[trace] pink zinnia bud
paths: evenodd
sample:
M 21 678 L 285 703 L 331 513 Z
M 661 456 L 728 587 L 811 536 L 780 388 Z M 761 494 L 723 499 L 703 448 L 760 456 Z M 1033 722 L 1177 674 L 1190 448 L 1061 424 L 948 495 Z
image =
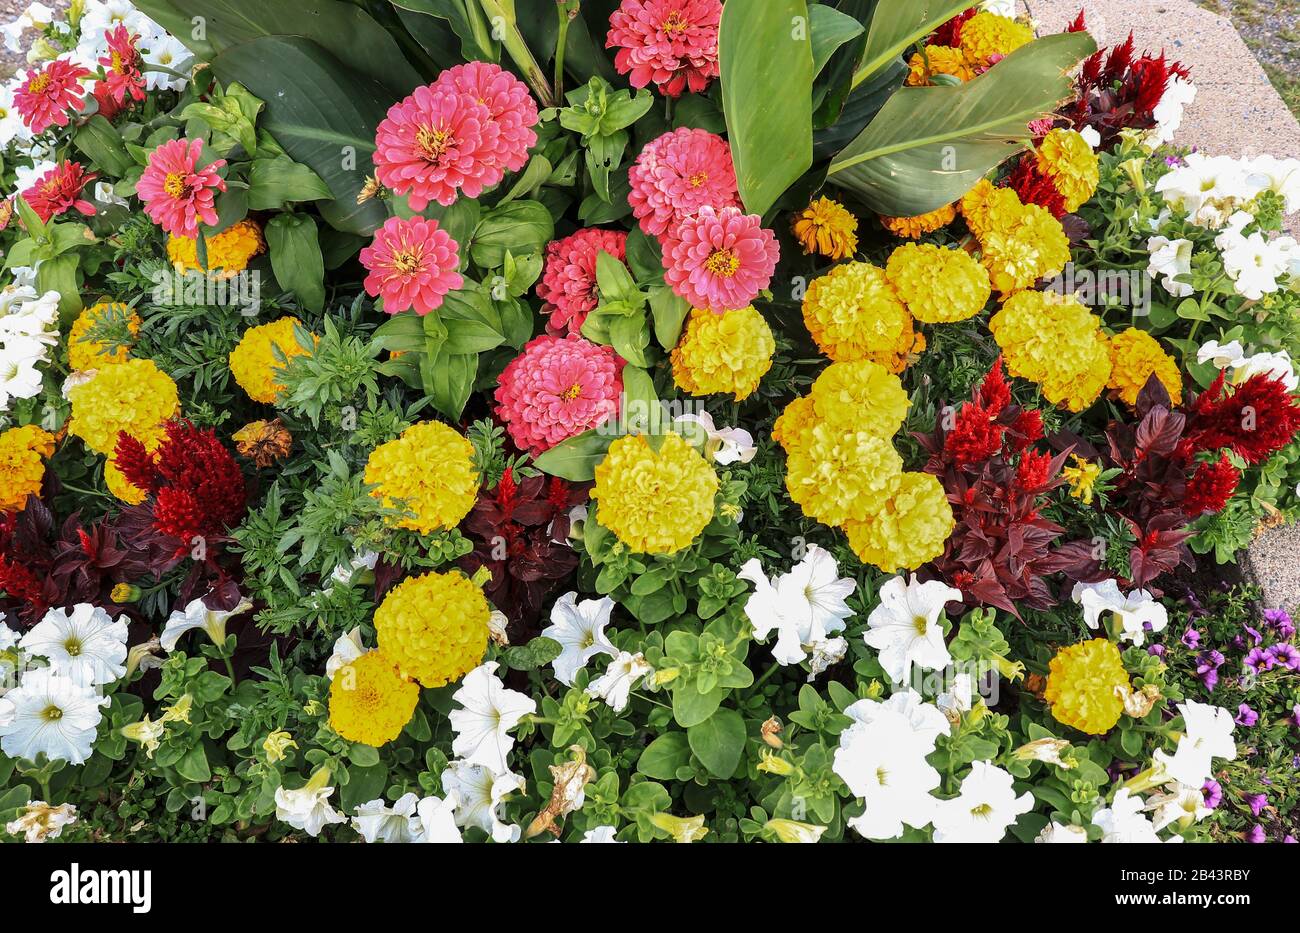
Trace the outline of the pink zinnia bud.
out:
M 47 222 L 53 217 L 74 209 L 87 216 L 94 216 L 97 212 L 93 204 L 80 197 L 85 185 L 97 177 L 94 173 L 86 173 L 81 165 L 75 162 L 64 162 L 46 172 L 29 188 L 21 194 L 42 220 Z
M 197 238 L 199 221 L 209 226 L 217 224 L 218 216 L 214 203 L 216 191 L 226 191 L 226 184 L 216 171 L 227 164 L 224 159 L 219 159 L 204 167 L 199 167 L 203 149 L 203 141 L 181 138 L 160 145 L 150 153 L 147 165 L 137 185 L 137 193 L 144 203 L 145 213 L 159 226 L 170 235 Z
M 719 75 L 718 35 L 722 8 L 721 0 L 624 0 L 611 16 L 606 48 L 619 48 L 614 59 L 619 74 L 627 74 L 632 87 L 642 88 L 653 82 L 664 96 L 678 97 L 687 89 L 696 93 L 704 91 L 712 78 Z
M 493 162 L 494 168 L 513 172 L 522 169 L 528 162 L 528 152 L 537 141 L 537 134 L 531 129 L 538 122 L 538 109 L 526 85 L 516 77 L 495 64 L 475 61 L 450 68 L 440 74 L 433 86 L 454 91 L 486 106 L 499 131 Z
M 472 199 L 500 181 L 504 173 L 496 161 L 501 129 L 486 105 L 465 94 L 445 86 L 432 85 L 419 88 L 391 108 L 377 130 L 374 163 L 379 181 L 399 195 L 407 195 L 411 210 L 422 212 L 431 200 L 447 206 L 455 202 L 460 191 Z
M 14 94 L 14 103 L 25 125 L 36 135 L 53 126 L 66 126 L 69 122 L 69 110 L 82 111 L 85 106 L 85 92 L 80 83 L 80 79 L 91 76 L 90 70 L 63 59 L 56 59 L 43 66 L 29 70 Z
M 512 361 L 501 375 L 496 393 L 497 413 L 505 423 L 512 440 L 521 449 L 537 455 L 563 441 L 606 422 L 617 413 L 622 390 L 621 371 L 625 363 L 612 349 L 571 334 L 565 337 L 542 335 L 528 343 L 519 357 Z
M 625 259 L 627 234 L 620 231 L 587 228 L 547 245 L 544 273 L 536 288 L 538 296 L 546 303 L 542 311 L 549 315 L 548 331 L 556 334 L 565 333 L 578 334 L 587 316 L 598 305 L 596 263 L 600 252 L 607 252 L 621 261 Z
M 739 208 L 727 207 L 717 210 L 705 205 L 695 216 L 682 221 L 672 235 L 664 239 L 665 279 L 675 292 L 698 308 L 706 308 L 717 313 L 745 307 L 769 284 L 779 258 L 779 246 L 773 232 L 762 228 L 759 215 L 745 215 Z
M 645 146 L 629 171 L 630 194 L 628 200 L 643 231 L 649 235 L 659 237 L 669 232 L 681 220 L 693 215 L 703 206 L 718 208 L 730 206 L 739 207 L 738 187 L 729 146 L 721 137 L 704 130 L 684 127 L 665 134 Z
M 433 220 L 391 217 L 376 233 L 373 243 L 361 251 L 360 261 L 369 272 L 363 283 L 367 293 L 383 299 L 385 312 L 395 314 L 413 308 L 418 315 L 425 315 L 441 306 L 447 293 L 462 287 L 463 279 L 457 271 L 459 263 L 459 247 L 455 240 Z

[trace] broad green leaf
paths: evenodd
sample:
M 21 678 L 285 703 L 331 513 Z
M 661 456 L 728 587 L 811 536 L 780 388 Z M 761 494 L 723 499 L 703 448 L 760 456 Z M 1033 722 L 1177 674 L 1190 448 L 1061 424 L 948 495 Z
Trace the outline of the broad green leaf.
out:
M 830 163 L 829 182 L 854 191 L 871 209 L 890 216 L 916 216 L 955 201 L 989 171 L 1029 145 L 1028 123 L 1049 113 L 1074 92 L 1068 69 L 1097 47 L 1088 33 L 1066 33 L 1043 38 L 1024 46 L 972 81 L 956 86 L 903 88 L 891 96 L 865 130 Z
M 861 34 L 864 28 L 858 20 L 826 4 L 819 3 L 809 7 L 811 40 L 814 65 L 814 76 L 819 75 L 832 55 L 840 46 Z
M 285 156 L 279 156 L 269 159 L 255 159 L 251 164 L 249 179 L 248 204 L 250 210 L 282 210 L 285 204 L 318 200 L 327 200 L 333 197 L 330 190 L 315 172 Z
M 808 26 L 809 14 L 806 0 L 728 0 L 723 9 L 719 39 L 719 50 L 723 107 L 741 199 L 749 213 L 764 214 L 784 191 L 812 165 L 812 92 L 814 65 Z
M 320 214 L 331 226 L 347 232 L 369 235 L 387 219 L 387 211 L 377 199 L 358 205 L 356 199 L 370 170 L 376 128 L 392 101 L 392 95 L 380 85 L 350 71 L 317 44 L 294 36 L 254 39 L 226 49 L 211 62 L 214 71 L 221 81 L 239 81 L 267 103 L 263 124 L 294 161 L 309 166 L 329 188 L 336 200 L 319 203 Z
M 912 45 L 926 36 L 948 20 L 976 4 L 976 0 L 879 0 L 871 19 L 862 63 L 854 75 L 855 86 L 875 74 Z
M 746 738 L 746 728 L 741 714 L 733 709 L 721 708 L 705 721 L 688 728 L 687 733 L 690 749 L 712 774 L 720 778 L 729 778 L 735 771 L 744 749 Z
M 465 60 L 485 60 L 496 61 L 499 56 L 499 47 L 492 37 L 491 28 L 476 0 L 391 0 L 394 6 L 406 11 L 437 18 L 449 25 L 454 36 L 460 42 L 460 55 Z M 425 30 L 421 29 L 412 33 L 428 48 Z M 439 24 L 438 29 L 445 32 L 446 26 Z M 403 15 L 403 22 L 409 22 L 410 17 Z M 437 60 L 434 50 L 430 48 L 430 53 Z M 445 48 L 440 42 L 437 48 Z
M 265 230 L 271 264 L 278 283 L 284 290 L 293 292 L 302 306 L 317 313 L 323 311 L 325 299 L 324 267 L 315 220 L 306 215 L 281 213 L 267 223 Z
M 595 467 L 604 459 L 610 445 L 616 436 L 613 432 L 603 432 L 593 429 L 557 444 L 534 459 L 534 465 L 547 474 L 574 482 L 586 482 L 593 480 Z
M 474 262 L 484 270 L 502 267 L 507 252 L 519 255 L 541 250 L 554 236 L 554 221 L 548 209 L 539 202 L 530 200 L 508 202 L 485 213 L 474 232 L 470 252 Z
M 433 402 L 435 408 L 452 420 L 459 419 L 472 391 L 478 364 L 478 354 L 451 354 L 441 351 L 424 357 L 421 362 L 421 374 L 424 390 Z
M 77 130 L 73 142 L 77 149 L 87 156 L 95 166 L 110 176 L 119 177 L 125 174 L 133 165 L 133 161 L 126 150 L 119 133 L 102 115 L 96 114 Z
M 689 764 L 691 752 L 687 735 L 681 732 L 669 732 L 658 737 L 643 750 L 637 762 L 637 771 L 649 777 L 669 781 L 675 781 L 677 770 Z

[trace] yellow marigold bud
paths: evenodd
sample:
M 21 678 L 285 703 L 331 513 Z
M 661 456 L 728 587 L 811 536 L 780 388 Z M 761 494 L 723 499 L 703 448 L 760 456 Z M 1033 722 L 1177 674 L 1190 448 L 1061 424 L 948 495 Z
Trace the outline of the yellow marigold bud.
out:
M 788 454 L 786 484 L 790 497 L 811 518 L 829 525 L 840 525 L 851 520 L 862 521 L 878 508 L 882 497 L 894 488 L 902 469 L 902 460 L 889 441 L 865 430 L 845 433 L 819 422 L 800 436 Z
M 1100 328 L 1100 320 L 1073 297 L 1027 290 L 1012 296 L 989 322 L 990 329 L 1003 352 L 1008 371 L 1013 375 L 1039 384 L 1047 400 L 1077 412 L 1093 404 L 1107 383 L 1111 372 L 1109 345 Z
M 985 11 L 977 14 L 962 25 L 960 47 L 973 68 L 988 66 L 996 55 L 1005 57 L 1034 39 L 1033 31 L 1029 26 L 1007 17 Z
M 639 553 L 670 554 L 682 550 L 694 541 L 714 517 L 715 497 L 719 487 L 717 475 L 701 455 L 677 434 L 669 433 L 656 453 L 644 437 L 637 435 L 620 437 L 612 443 L 605 457 L 595 470 L 595 485 L 589 496 L 598 503 L 597 520 L 629 548 Z
M 841 203 L 826 197 L 812 201 L 796 218 L 793 225 L 794 235 L 803 248 L 805 254 L 819 254 L 835 260 L 848 259 L 856 253 L 858 221 Z
M 402 677 L 396 665 L 378 651 L 370 651 L 339 669 L 330 684 L 329 717 L 331 726 L 341 737 L 377 748 L 397 738 L 413 714 L 419 697 L 419 686 Z
M 176 384 L 149 359 L 129 359 L 124 362 L 99 369 L 92 378 L 67 390 L 73 407 L 68 431 L 83 439 L 89 448 L 101 454 L 111 454 L 116 446 L 119 433 L 124 432 L 146 444 L 161 438 L 165 423 L 175 417 L 180 409 Z
M 107 345 L 86 339 L 86 335 L 95 324 L 109 316 L 118 315 L 125 321 L 127 329 L 132 337 L 138 335 L 142 322 L 139 316 L 125 304 L 104 302 L 83 310 L 75 320 L 68 334 L 68 347 L 69 367 L 73 372 L 99 369 L 103 366 L 122 362 L 129 358 L 129 346 L 116 346 L 110 353 Z
M 284 386 L 275 381 L 279 371 L 293 356 L 306 355 L 310 352 L 301 346 L 295 337 L 294 329 L 300 322 L 294 317 L 285 317 L 273 322 L 246 330 L 236 348 L 229 354 L 229 367 L 236 381 L 255 402 L 274 403 Z
M 905 344 L 910 351 L 912 340 L 911 318 L 881 269 L 868 263 L 852 262 L 836 267 L 810 284 L 802 305 L 803 319 L 810 333 L 822 352 L 834 361 L 873 359 L 883 356 L 893 358 Z
M 44 460 L 52 454 L 54 449 L 54 436 L 35 425 L 27 425 L 8 429 L 0 433 L 0 513 L 23 510 L 30 495 L 39 495 L 44 475 Z
M 1004 295 L 1030 288 L 1039 280 L 1060 273 L 1070 260 L 1069 241 L 1060 222 L 1041 206 L 1022 204 L 1018 210 L 1005 216 L 991 213 L 986 226 L 979 235 L 981 246 L 981 260 L 989 273 L 992 284 Z M 992 205 L 996 208 L 999 196 L 995 196 Z
M 1100 735 L 1112 728 L 1123 713 L 1124 705 L 1116 688 L 1129 687 L 1129 679 L 1117 647 L 1109 640 L 1099 638 L 1062 648 L 1050 662 L 1045 698 L 1051 705 L 1052 716 L 1060 722 L 1089 734 Z
M 891 438 L 902 426 L 911 403 L 899 377 L 877 363 L 862 359 L 861 361 L 833 363 L 822 372 L 812 386 L 810 394 L 817 419 L 832 430 L 847 434 L 864 430 L 881 438 Z
M 1130 328 L 1110 338 L 1111 372 L 1107 387 L 1115 392 L 1123 402 L 1131 407 L 1135 406 L 1138 396 L 1152 375 L 1156 376 L 1165 388 L 1174 404 L 1180 403 L 1182 398 L 1182 379 L 1178 364 L 1162 349 L 1158 340 L 1146 332 L 1135 328 Z
M 949 204 L 924 214 L 908 217 L 893 217 L 881 216 L 881 224 L 894 235 L 903 238 L 916 239 L 950 224 L 956 218 L 956 206 Z
M 471 443 L 452 428 L 439 422 L 423 422 L 410 426 L 399 438 L 376 447 L 368 459 L 364 475 L 365 482 L 376 486 L 370 495 L 383 500 L 385 507 L 406 509 L 412 516 L 396 519 L 397 526 L 427 534 L 456 527 L 471 509 L 477 497 L 480 481 L 473 464 L 474 451 Z
M 1042 139 L 1037 151 L 1037 164 L 1040 171 L 1051 179 L 1058 192 L 1064 197 L 1066 211 L 1075 212 L 1094 195 L 1099 182 L 1099 159 L 1089 144 L 1077 131 L 1070 129 L 1053 129 Z
M 946 75 L 957 78 L 963 82 L 971 80 L 975 75 L 967 60 L 965 53 L 961 49 L 948 46 L 928 45 L 924 49 L 913 54 L 909 61 L 909 73 L 906 83 L 910 86 L 925 86 L 931 84 L 933 75 Z
M 269 763 L 273 764 L 286 759 L 288 750 L 299 748 L 289 732 L 282 730 L 270 732 L 261 746 Z
M 889 573 L 915 569 L 940 556 L 955 525 L 955 520 L 942 485 L 936 476 L 923 473 L 903 473 L 897 480 L 892 492 L 885 501 L 876 503 L 873 511 L 864 518 L 846 523 L 845 528 L 850 545 L 860 560 Z
M 230 278 L 244 270 L 252 258 L 266 251 L 266 244 L 260 226 L 252 219 L 244 219 L 216 235 L 205 239 L 208 278 Z M 196 239 L 187 237 L 170 236 L 167 245 L 167 254 L 177 271 L 183 274 L 193 271 L 204 272 L 198 260 Z
M 751 306 L 717 314 L 705 309 L 692 309 L 681 338 L 671 355 L 674 379 L 678 387 L 695 396 L 719 393 L 730 394 L 739 402 L 757 389 L 762 378 L 770 369 L 775 343 L 771 330 L 761 314 Z
M 895 250 L 886 265 L 886 275 L 914 318 L 924 323 L 935 324 L 958 322 L 973 317 L 984 309 L 991 295 L 991 287 L 988 272 L 964 250 L 908 243 Z
M 438 687 L 457 680 L 480 663 L 487 649 L 490 609 L 482 591 L 460 572 L 431 573 L 408 578 L 389 591 L 373 617 L 380 652 L 404 673 L 427 687 Z

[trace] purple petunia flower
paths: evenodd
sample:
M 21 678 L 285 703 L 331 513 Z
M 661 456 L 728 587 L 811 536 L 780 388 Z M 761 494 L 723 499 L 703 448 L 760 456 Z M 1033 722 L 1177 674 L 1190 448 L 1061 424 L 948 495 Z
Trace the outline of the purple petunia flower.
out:
M 1255 645 L 1260 645 L 1263 641 L 1263 636 L 1258 630 L 1248 625 L 1243 625 L 1243 629 L 1251 636 L 1251 639 Z
M 1243 703 L 1239 705 L 1237 716 L 1233 719 L 1236 724 L 1245 727 L 1252 727 L 1258 722 L 1259 716 L 1248 704 Z
M 1188 627 L 1183 634 L 1180 639 L 1183 645 L 1189 649 L 1194 650 L 1199 647 L 1201 636 L 1200 632 L 1194 628 Z
M 1246 841 L 1250 843 L 1263 843 L 1267 841 L 1265 832 L 1262 826 L 1256 824 L 1246 833 Z
M 1280 643 L 1269 647 L 1267 651 L 1278 665 L 1284 666 L 1289 670 L 1300 670 L 1300 650 L 1291 644 Z
M 1201 681 L 1207 692 L 1213 693 L 1219 680 L 1218 670 L 1212 668 L 1202 672 L 1197 675 Z
M 1264 794 L 1257 794 L 1253 795 L 1248 795 L 1244 800 L 1250 808 L 1254 816 L 1258 818 L 1262 811 L 1268 804 L 1268 797 Z
M 1284 609 L 1266 609 L 1263 614 L 1266 624 L 1272 628 L 1284 639 L 1289 639 L 1296 633 L 1296 628 L 1289 614 Z
M 1275 657 L 1267 651 L 1257 647 L 1251 649 L 1242 662 L 1255 673 L 1271 670 L 1275 663 Z
M 1202 790 L 1205 806 L 1210 809 L 1216 809 L 1222 801 L 1223 797 L 1222 788 L 1218 782 L 1212 779 L 1208 779 L 1203 783 Z
M 1164 658 L 1166 651 L 1165 645 L 1157 644 L 1153 644 L 1148 647 L 1148 654 L 1157 657 Z

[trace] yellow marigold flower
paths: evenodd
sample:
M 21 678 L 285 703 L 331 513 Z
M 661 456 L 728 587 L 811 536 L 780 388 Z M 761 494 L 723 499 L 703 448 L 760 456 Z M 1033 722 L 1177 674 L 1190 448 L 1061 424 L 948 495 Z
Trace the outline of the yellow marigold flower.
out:
M 908 472 L 899 476 L 892 492 L 884 501 L 876 503 L 874 510 L 862 520 L 848 522 L 844 526 L 850 545 L 859 559 L 888 573 L 914 569 L 942 555 L 946 541 L 955 527 L 955 520 L 942 485 L 936 476 L 924 473 Z
M 963 50 L 949 46 L 929 45 L 922 51 L 914 53 L 909 61 L 909 73 L 906 83 L 910 86 L 925 86 L 932 83 L 931 78 L 937 74 L 954 77 L 964 82 L 972 79 L 976 75 L 969 63 Z
M 1007 227 L 1019 220 L 1023 205 L 1016 192 L 1009 188 L 997 188 L 987 179 L 981 179 L 959 202 L 962 214 L 971 232 L 981 238 L 988 229 Z
M 402 676 L 395 664 L 378 651 L 370 651 L 338 670 L 330 684 L 329 717 L 331 727 L 341 736 L 349 741 L 379 747 L 397 738 L 413 714 L 419 698 L 419 687 Z
M 659 451 L 655 452 L 644 436 L 634 435 L 617 438 L 595 471 L 595 485 L 589 496 L 598 502 L 597 517 L 599 522 L 632 550 L 639 553 L 670 554 L 682 550 L 695 540 L 714 517 L 714 501 L 719 485 L 717 475 L 702 456 L 677 434 L 671 433 L 664 438 Z
M 236 348 L 229 354 L 229 367 L 237 382 L 255 402 L 274 403 L 284 386 L 275 381 L 277 370 L 283 367 L 288 359 L 309 353 L 295 339 L 294 329 L 300 322 L 294 317 L 285 317 L 273 322 L 246 330 Z M 283 362 L 273 348 L 277 348 L 283 357 Z
M 847 259 L 854 255 L 857 249 L 857 219 L 841 203 L 826 197 L 821 197 L 811 202 L 796 218 L 793 225 L 793 232 L 806 254 L 816 253 L 835 260 Z
M 878 354 L 892 356 L 898 353 L 906 337 L 909 349 L 911 342 L 911 318 L 881 269 L 868 263 L 852 262 L 837 266 L 827 274 L 816 279 L 809 286 L 802 305 L 804 322 L 821 351 L 834 361 L 849 361 L 872 358 Z
M 117 467 L 111 453 L 104 464 L 104 479 L 109 491 L 119 500 L 130 505 L 137 505 L 143 502 L 147 496 L 146 491 L 141 489 L 130 482 Z
M 69 431 L 84 440 L 89 448 L 99 453 L 112 454 L 121 431 L 147 444 L 160 437 L 165 423 L 175 417 L 179 410 L 178 390 L 172 379 L 148 359 L 129 359 L 124 362 L 99 369 L 92 378 L 67 390 L 72 407 Z
M 1182 400 L 1182 380 L 1178 365 L 1161 347 L 1159 341 L 1146 332 L 1135 328 L 1130 328 L 1110 338 L 1110 355 L 1112 366 L 1108 387 L 1116 392 L 1123 402 L 1131 407 L 1136 405 L 1138 396 L 1152 375 L 1156 376 L 1166 389 L 1175 404 Z
M 986 67 L 994 56 L 1006 56 L 1032 41 L 1034 36 L 1030 27 L 1015 20 L 989 12 L 981 12 L 962 25 L 960 46 L 972 68 Z
M 902 461 L 888 439 L 864 430 L 846 433 L 819 421 L 801 434 L 788 453 L 786 483 L 789 496 L 809 517 L 828 525 L 840 525 L 851 520 L 862 520 L 879 507 L 881 499 L 893 489 L 902 470 Z
M 1037 164 L 1040 171 L 1051 179 L 1058 192 L 1064 197 L 1066 210 L 1074 212 L 1092 197 L 1099 183 L 1099 159 L 1089 144 L 1077 131 L 1070 129 L 1053 129 L 1044 138 L 1037 149 Z
M 140 317 L 125 304 L 102 302 L 82 311 L 72 325 L 68 337 L 68 347 L 69 367 L 73 372 L 93 370 L 105 365 L 122 362 L 129 358 L 129 347 L 119 345 L 109 353 L 106 345 L 87 340 L 86 335 L 92 326 L 112 312 L 125 318 L 131 337 L 137 336 L 142 324 Z
M 396 526 L 426 534 L 456 527 L 472 507 L 479 489 L 480 478 L 473 464 L 474 451 L 471 443 L 452 428 L 439 422 L 422 422 L 411 426 L 398 438 L 376 447 L 368 459 L 364 475 L 365 483 L 377 485 L 370 495 L 383 500 L 385 507 L 404 508 L 414 515 L 396 520 Z
M 458 571 L 445 573 L 431 572 L 408 578 L 389 591 L 374 615 L 379 651 L 405 674 L 426 687 L 439 687 L 459 679 L 482 661 L 488 645 L 490 608 L 480 588 Z
M 811 396 L 800 396 L 791 401 L 774 423 L 771 437 L 789 451 L 804 431 L 812 427 L 818 420 Z
M 881 216 L 882 225 L 896 236 L 912 239 L 917 239 L 923 235 L 939 229 L 951 223 L 956 217 L 956 204 L 950 204 L 924 214 L 910 217 L 893 217 Z
M 1087 460 L 1076 455 L 1070 455 L 1076 466 L 1062 467 L 1061 474 L 1071 487 L 1071 497 L 1081 500 L 1084 505 L 1091 505 L 1093 500 L 1094 486 L 1102 471 L 1100 464 Z
M 1009 373 L 1039 384 L 1046 398 L 1054 405 L 1064 405 L 1073 411 L 1081 411 L 1097 399 L 1110 377 L 1109 344 L 1100 329 L 1100 320 L 1073 297 L 1044 292 L 1028 291 L 1013 295 L 990 321 L 990 329 L 1003 352 Z
M 1050 662 L 1045 697 L 1050 704 L 1053 718 L 1084 733 L 1096 735 L 1104 734 L 1118 722 L 1124 708 L 1122 690 L 1129 687 L 1129 678 L 1116 645 L 1108 640 L 1097 638 L 1062 648 Z
M 928 244 L 908 243 L 895 250 L 886 264 L 886 276 L 915 319 L 928 324 L 952 323 L 968 319 L 981 312 L 990 298 L 991 286 L 987 270 L 965 251 Z
M 8 429 L 0 433 L 0 513 L 22 510 L 29 496 L 39 494 L 44 475 L 43 460 L 52 455 L 54 448 L 54 436 L 35 425 L 27 425 Z
M 210 278 L 230 278 L 244 270 L 252 258 L 266 251 L 266 244 L 260 226 L 252 219 L 245 219 L 214 236 L 206 238 L 207 274 Z M 204 272 L 198 261 L 196 240 L 188 237 L 170 236 L 167 245 L 167 254 L 177 271 L 183 274 L 193 271 Z
M 737 402 L 753 393 L 770 368 L 775 342 L 769 325 L 757 310 L 749 306 L 716 314 L 706 309 L 692 309 L 681 339 L 671 355 L 674 379 L 678 387 L 693 395 L 732 394 Z
M 822 372 L 812 386 L 810 396 L 817 419 L 833 430 L 848 434 L 857 431 L 866 431 L 882 438 L 892 437 L 903 424 L 911 401 L 899 378 L 877 363 L 863 360 L 833 363 Z
M 988 224 L 980 235 L 982 261 L 989 272 L 993 286 L 1004 295 L 1030 288 L 1040 279 L 1059 274 L 1070 260 L 1069 242 L 1061 223 L 1041 206 L 1022 204 L 1013 217 L 1002 218 L 997 214 L 990 214 Z M 996 196 L 992 206 L 997 209 Z

